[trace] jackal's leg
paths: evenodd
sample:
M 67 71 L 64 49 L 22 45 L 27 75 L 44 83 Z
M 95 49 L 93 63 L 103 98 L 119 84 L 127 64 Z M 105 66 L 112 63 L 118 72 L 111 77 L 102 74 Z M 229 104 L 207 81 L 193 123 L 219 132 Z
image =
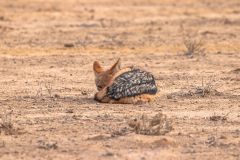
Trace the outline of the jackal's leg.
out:
M 140 104 L 152 101 L 152 100 L 154 97 L 154 95 L 144 94 L 140 95 L 134 97 L 130 97 L 122 98 L 119 100 L 113 103 L 117 103 L 130 104 Z
M 118 100 L 110 99 L 112 98 L 107 97 L 107 88 L 105 88 L 95 94 L 94 99 L 97 101 L 105 103 L 112 103 L 129 104 L 139 104 L 147 102 L 149 102 L 156 96 L 154 95 L 144 94 L 132 97 L 128 97 L 122 98 Z

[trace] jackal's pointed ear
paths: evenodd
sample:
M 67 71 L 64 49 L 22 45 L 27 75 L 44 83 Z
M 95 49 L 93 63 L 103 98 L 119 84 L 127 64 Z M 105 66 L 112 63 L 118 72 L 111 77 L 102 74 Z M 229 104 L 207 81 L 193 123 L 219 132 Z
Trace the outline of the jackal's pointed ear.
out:
M 115 64 L 110 68 L 111 73 L 115 73 L 119 71 L 121 68 L 121 59 L 119 58 Z
M 93 69 L 95 74 L 99 74 L 99 73 L 103 72 L 103 69 L 98 61 L 95 61 L 93 64 Z

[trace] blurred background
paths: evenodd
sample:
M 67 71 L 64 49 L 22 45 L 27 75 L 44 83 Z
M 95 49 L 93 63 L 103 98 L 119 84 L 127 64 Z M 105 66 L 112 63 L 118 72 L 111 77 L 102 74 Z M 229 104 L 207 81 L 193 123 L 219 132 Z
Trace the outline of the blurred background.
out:
M 184 41 L 188 36 L 204 40 L 206 50 L 210 52 L 219 52 L 223 51 L 232 52 L 239 51 L 240 20 L 240 4 L 239 0 L 186 0 L 179 2 L 175 0 L 123 0 L 119 1 L 111 0 L 70 0 L 66 1 L 56 0 L 18 0 L 12 1 L 2 0 L 0 3 L 0 41 L 1 51 L 3 54 L 42 54 L 46 48 L 48 54 L 55 52 L 53 49 L 61 50 L 65 48 L 74 48 L 82 51 L 117 49 L 130 50 L 134 51 L 149 50 L 168 52 L 181 52 L 184 47 Z M 15 50 L 9 50 L 10 48 Z

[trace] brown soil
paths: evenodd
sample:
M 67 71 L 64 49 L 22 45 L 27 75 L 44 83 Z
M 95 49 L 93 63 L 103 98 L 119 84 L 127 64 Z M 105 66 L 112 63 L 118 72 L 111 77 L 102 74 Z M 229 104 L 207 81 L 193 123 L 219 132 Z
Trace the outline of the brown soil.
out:
M 240 11 L 240 0 L 188 0 L 184 1 L 170 0 L 123 0 L 119 1 L 109 0 L 70 0 L 66 1 L 52 0 L 0 0 L 0 143 L 0 159 L 137 159 L 240 159 Z M 105 67 L 111 65 L 118 57 L 122 58 L 122 65 L 136 65 L 144 68 L 155 75 L 159 91 L 156 101 L 148 104 L 133 105 L 111 104 L 100 104 L 93 100 L 93 96 L 96 91 L 92 66 L 93 60 L 100 60 Z M 166 114 L 174 129 L 164 135 L 150 135 L 138 134 L 128 125 L 129 119 L 141 117 L 141 115 L 153 116 L 161 112 Z M 185 39 L 191 42 L 196 39 L 201 39 L 204 44 L 198 52 L 188 52 L 184 46 Z

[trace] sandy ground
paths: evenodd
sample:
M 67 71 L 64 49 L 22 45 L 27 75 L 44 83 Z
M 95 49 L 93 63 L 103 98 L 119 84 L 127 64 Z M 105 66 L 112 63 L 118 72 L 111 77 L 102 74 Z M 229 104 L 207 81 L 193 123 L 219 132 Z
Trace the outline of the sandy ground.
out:
M 109 0 L 70 0 L 66 1 L 54 0 L 0 0 L 0 7 L 0 135 L 0 159 L 119 159 L 134 159 L 138 160 L 161 159 L 240 159 L 240 0 L 188 0 L 184 1 L 170 0 L 133 0 L 123 0 L 119 1 Z M 148 104 L 132 105 L 110 104 L 101 104 L 94 101 L 93 96 L 96 91 L 92 66 L 93 60 L 99 60 L 106 67 L 110 66 L 118 57 L 122 57 L 122 66 L 136 65 L 151 71 L 155 76 L 159 91 L 156 101 Z M 160 112 L 165 113 L 175 129 L 165 135 L 145 135 L 137 134 L 127 125 L 130 118 L 139 117 L 143 114 L 151 116 Z M 205 53 L 190 57 L 185 55 L 184 39 L 203 39 Z M 203 89 L 207 88 L 206 92 L 199 94 L 199 87 Z

